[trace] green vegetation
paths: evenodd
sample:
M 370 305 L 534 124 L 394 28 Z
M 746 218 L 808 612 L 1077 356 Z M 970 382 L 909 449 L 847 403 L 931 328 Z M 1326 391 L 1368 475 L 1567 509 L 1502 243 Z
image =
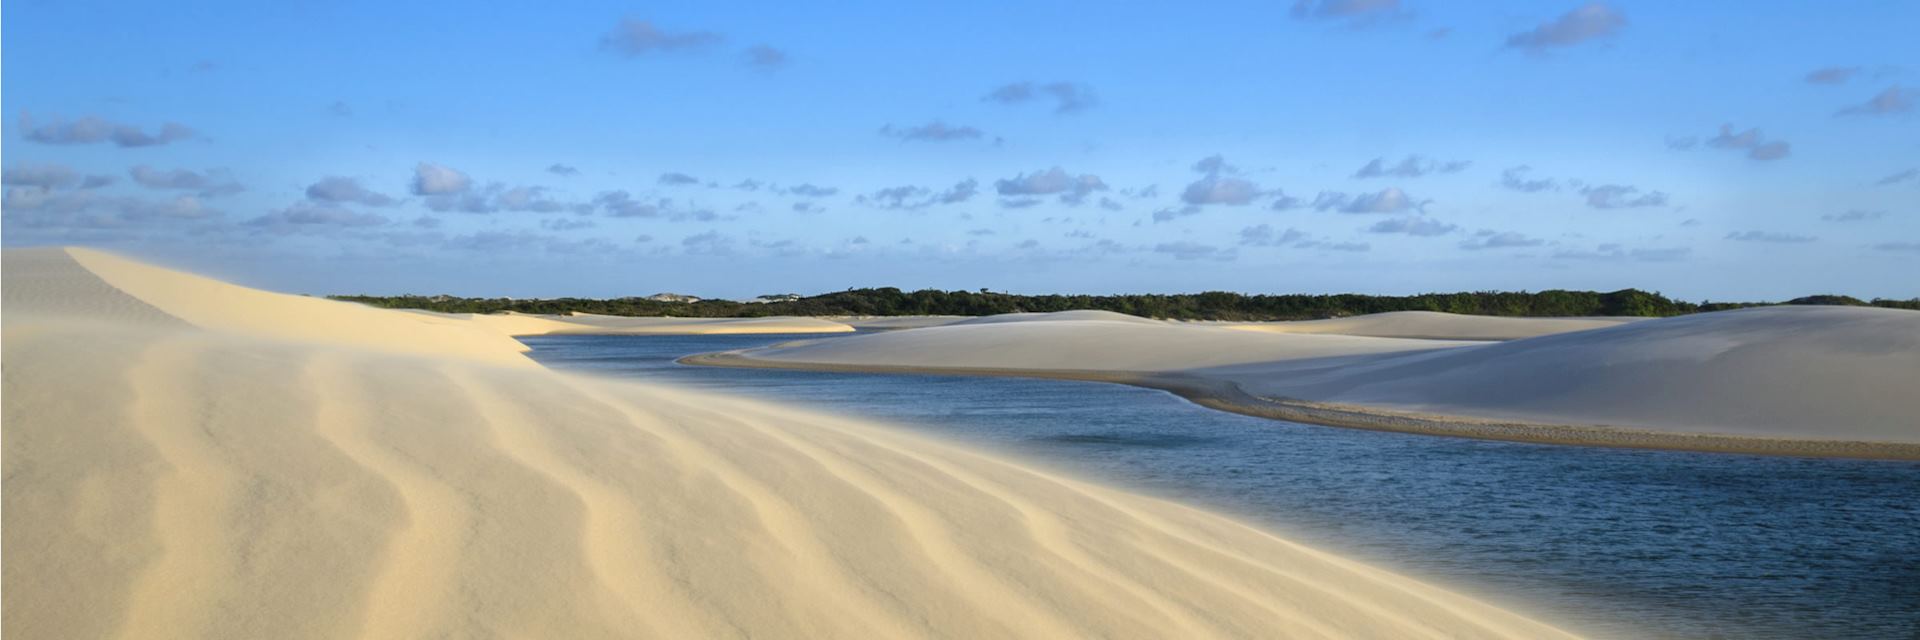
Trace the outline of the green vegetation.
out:
M 1191 320 L 1293 320 L 1327 318 L 1395 311 L 1432 311 L 1474 315 L 1529 317 L 1580 316 L 1667 316 L 1772 304 L 1768 303 L 1692 303 L 1634 289 L 1606 292 L 1552 290 L 1537 292 L 1473 292 L 1388 296 L 1349 294 L 1327 295 L 1249 295 L 1227 292 L 1189 294 L 1077 295 L 1022 295 L 988 292 L 923 290 L 907 292 L 892 288 L 850 290 L 788 300 L 750 303 L 731 301 L 665 302 L 636 297 L 608 299 L 559 298 L 555 299 L 467 298 L 444 296 L 333 296 L 337 299 L 380 307 L 418 309 L 454 313 L 493 313 L 505 311 L 538 314 L 585 313 L 630 316 L 722 317 L 875 315 L 986 315 L 1015 312 L 1044 312 L 1087 309 L 1112 311 L 1145 317 Z M 1863 301 L 1845 296 L 1822 295 L 1798 298 L 1784 304 L 1836 304 L 1920 310 L 1920 299 Z

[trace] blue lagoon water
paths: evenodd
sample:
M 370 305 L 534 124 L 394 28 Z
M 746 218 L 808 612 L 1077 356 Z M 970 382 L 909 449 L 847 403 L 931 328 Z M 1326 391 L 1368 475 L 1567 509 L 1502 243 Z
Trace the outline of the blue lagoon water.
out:
M 1005 452 L 1075 475 L 1228 513 L 1300 541 L 1479 595 L 1588 634 L 1624 638 L 1920 638 L 1920 463 L 1796 458 L 1550 446 L 1363 431 L 1304 425 L 1211 411 L 1159 391 L 1110 384 L 1037 379 L 837 373 L 691 367 L 672 363 L 683 355 L 765 345 L 801 336 L 552 336 L 526 339 L 534 358 L 551 367 L 721 391 L 866 417 Z

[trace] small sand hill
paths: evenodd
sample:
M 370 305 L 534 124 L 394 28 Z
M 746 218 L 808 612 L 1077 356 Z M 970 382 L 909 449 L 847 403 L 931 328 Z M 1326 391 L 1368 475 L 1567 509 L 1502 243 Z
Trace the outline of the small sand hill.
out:
M 1785 438 L 1920 442 L 1920 312 L 1874 308 L 1791 306 L 1738 310 L 1644 321 L 1597 329 L 1380 361 L 1331 373 L 1316 382 L 1281 370 L 1262 372 L 1257 367 L 1227 374 L 1251 392 L 1330 401 L 1387 406 L 1452 415 L 1627 426 Z
M 1162 322 L 1103 312 L 1089 312 L 1094 319 L 1037 318 L 1030 321 L 994 315 L 980 320 L 1001 319 L 994 322 L 967 322 L 835 339 L 797 342 L 744 353 L 753 359 L 780 362 L 905 367 L 1126 372 L 1160 372 L 1244 364 L 1352 355 L 1454 348 L 1473 343 L 1328 335 L 1287 334 L 1240 331 L 1220 327 Z M 1107 316 L 1133 319 L 1126 321 L 1109 320 Z
M 1524 318 L 1464 315 L 1424 311 L 1405 311 L 1373 314 L 1326 320 L 1252 323 L 1226 325 L 1239 330 L 1293 333 L 1329 334 L 1381 337 L 1468 340 L 1509 340 L 1607 327 L 1644 319 L 1623 317 L 1563 318 Z
M 8 638 L 175 637 L 304 638 L 1104 637 L 1557 638 L 1559 630 L 1441 589 L 1285 541 L 1215 515 L 1088 485 L 864 423 L 739 399 L 560 374 L 505 358 L 488 365 L 476 352 L 519 356 L 497 334 L 423 322 L 412 314 L 249 291 L 89 252 L 9 250 L 4 253 L 4 406 L 4 600 L 0 629 Z
M 1116 312 L 1097 310 L 1071 310 L 1066 311 L 1037 313 L 1011 313 L 977 317 L 958 321 L 950 324 L 965 325 L 1042 322 L 1110 322 L 1149 325 L 1161 325 L 1165 322 Z

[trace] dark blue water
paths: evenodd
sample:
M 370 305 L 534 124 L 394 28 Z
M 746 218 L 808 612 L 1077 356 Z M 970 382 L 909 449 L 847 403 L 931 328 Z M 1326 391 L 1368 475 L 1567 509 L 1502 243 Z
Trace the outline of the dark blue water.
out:
M 872 418 L 1021 456 L 1077 475 L 1233 514 L 1288 537 L 1470 592 L 1595 636 L 1629 638 L 1920 638 L 1920 463 L 1790 458 L 1548 446 L 1349 430 L 1260 419 L 1202 409 L 1164 392 L 1110 384 L 1030 379 L 809 372 L 681 366 L 671 360 L 687 354 L 765 345 L 796 336 L 562 336 L 525 339 L 548 366 L 724 391 Z

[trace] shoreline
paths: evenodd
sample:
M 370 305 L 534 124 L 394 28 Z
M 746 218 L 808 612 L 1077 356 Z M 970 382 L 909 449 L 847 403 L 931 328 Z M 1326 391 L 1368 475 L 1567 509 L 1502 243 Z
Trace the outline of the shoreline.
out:
M 1248 416 L 1323 426 L 1425 435 L 1542 444 L 1798 457 L 1841 458 L 1908 461 L 1920 460 L 1920 443 L 1790 439 L 1707 433 L 1682 433 L 1600 425 L 1568 425 L 1415 413 L 1344 404 L 1262 397 L 1247 393 L 1234 382 L 1176 374 L 1053 369 L 1027 369 L 786 362 L 752 358 L 737 350 L 683 356 L 674 362 L 692 366 L 797 370 L 802 371 L 1039 378 L 1123 384 L 1169 392 L 1201 407 Z

